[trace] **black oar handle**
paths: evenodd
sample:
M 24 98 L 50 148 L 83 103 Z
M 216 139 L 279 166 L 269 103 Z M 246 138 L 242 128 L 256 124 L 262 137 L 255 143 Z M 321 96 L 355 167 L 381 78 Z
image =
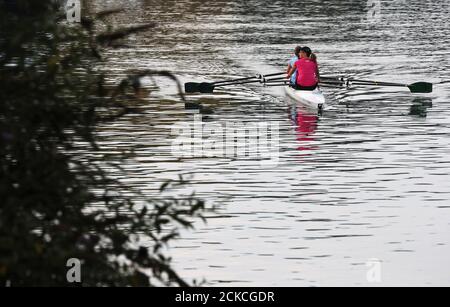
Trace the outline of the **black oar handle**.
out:
M 265 83 L 264 86 L 265 87 L 283 86 L 289 85 L 288 84 L 288 82 L 283 82 L 279 83 L 280 82 L 276 83 Z
M 339 81 L 344 82 L 349 78 L 343 77 L 333 77 L 321 76 L 320 79 L 322 80 L 326 80 Z

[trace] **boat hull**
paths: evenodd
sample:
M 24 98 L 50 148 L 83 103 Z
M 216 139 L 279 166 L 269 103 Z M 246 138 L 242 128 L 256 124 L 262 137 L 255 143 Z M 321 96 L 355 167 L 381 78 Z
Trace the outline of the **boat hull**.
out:
M 296 90 L 290 86 L 286 86 L 285 89 L 287 96 L 292 99 L 297 103 L 309 108 L 320 110 L 324 110 L 326 107 L 326 101 L 325 97 L 322 92 L 318 89 L 312 91 Z

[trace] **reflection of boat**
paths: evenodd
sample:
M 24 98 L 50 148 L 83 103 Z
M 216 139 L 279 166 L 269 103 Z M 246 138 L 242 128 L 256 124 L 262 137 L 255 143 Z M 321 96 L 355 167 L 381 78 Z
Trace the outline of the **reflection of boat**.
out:
M 318 89 L 312 91 L 296 90 L 290 86 L 286 86 L 285 89 L 287 95 L 298 103 L 303 105 L 309 108 L 314 109 L 321 111 L 325 109 L 326 105 L 326 101 L 325 97 L 322 92 Z
M 316 146 L 306 145 L 307 143 L 315 141 L 313 136 L 318 126 L 319 117 L 316 113 L 312 113 L 305 109 L 300 106 L 293 105 L 290 109 L 291 121 L 296 125 L 296 129 L 297 139 L 301 144 L 297 149 L 302 151 L 307 150 L 313 150 L 317 148 Z

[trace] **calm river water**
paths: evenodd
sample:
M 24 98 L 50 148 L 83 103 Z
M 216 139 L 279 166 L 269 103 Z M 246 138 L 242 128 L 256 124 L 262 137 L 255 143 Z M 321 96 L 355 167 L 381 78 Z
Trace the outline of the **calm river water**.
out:
M 159 197 L 158 188 L 165 181 L 183 174 L 190 182 L 182 192 L 194 191 L 209 204 L 218 207 L 206 224 L 198 222 L 194 231 L 183 232 L 183 237 L 172 245 L 169 252 L 174 258 L 174 266 L 186 280 L 206 280 L 206 285 L 227 286 L 443 285 L 450 286 L 450 112 L 449 83 L 436 84 L 433 94 L 414 95 L 403 89 L 381 88 L 323 89 L 331 106 L 319 117 L 286 101 L 282 89 L 245 85 L 218 90 L 214 95 L 189 95 L 187 99 L 211 108 L 214 113 L 203 117 L 204 122 L 223 128 L 227 123 L 258 124 L 267 122 L 279 126 L 278 165 L 266 165 L 257 159 L 233 157 L 181 157 L 173 154 L 171 147 L 176 136 L 171 133 L 173 126 L 185 122 L 193 122 L 195 113 L 185 109 L 171 80 L 146 80 L 152 93 L 141 107 L 143 114 L 125 117 L 120 122 L 99 131 L 106 151 L 113 152 L 119 149 L 135 149 L 135 156 L 125 166 L 126 172 L 113 175 L 142 190 L 148 197 Z M 111 80 L 120 80 L 128 69 L 166 69 L 174 72 L 183 82 L 219 80 L 283 71 L 295 45 L 308 45 L 317 53 L 322 74 L 355 76 L 361 78 L 407 83 L 426 81 L 437 83 L 450 79 L 450 50 L 449 1 L 412 0 L 408 1 L 385 0 L 370 10 L 366 1 L 194 1 L 174 0 L 159 1 L 132 0 L 128 1 L 91 1 L 90 10 L 100 10 L 121 6 L 128 11 L 113 18 L 117 25 L 127 25 L 155 21 L 158 25 L 155 31 L 129 38 L 132 49 L 119 49 L 108 52 L 106 65 Z

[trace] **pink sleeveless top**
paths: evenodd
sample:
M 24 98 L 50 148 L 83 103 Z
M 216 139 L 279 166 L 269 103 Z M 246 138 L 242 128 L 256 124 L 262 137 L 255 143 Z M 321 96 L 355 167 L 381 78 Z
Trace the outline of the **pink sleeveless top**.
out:
M 302 58 L 295 63 L 295 67 L 296 67 L 298 71 L 297 78 L 297 83 L 298 85 L 307 87 L 316 85 L 318 83 L 317 68 L 317 64 L 313 61 L 309 59 Z

